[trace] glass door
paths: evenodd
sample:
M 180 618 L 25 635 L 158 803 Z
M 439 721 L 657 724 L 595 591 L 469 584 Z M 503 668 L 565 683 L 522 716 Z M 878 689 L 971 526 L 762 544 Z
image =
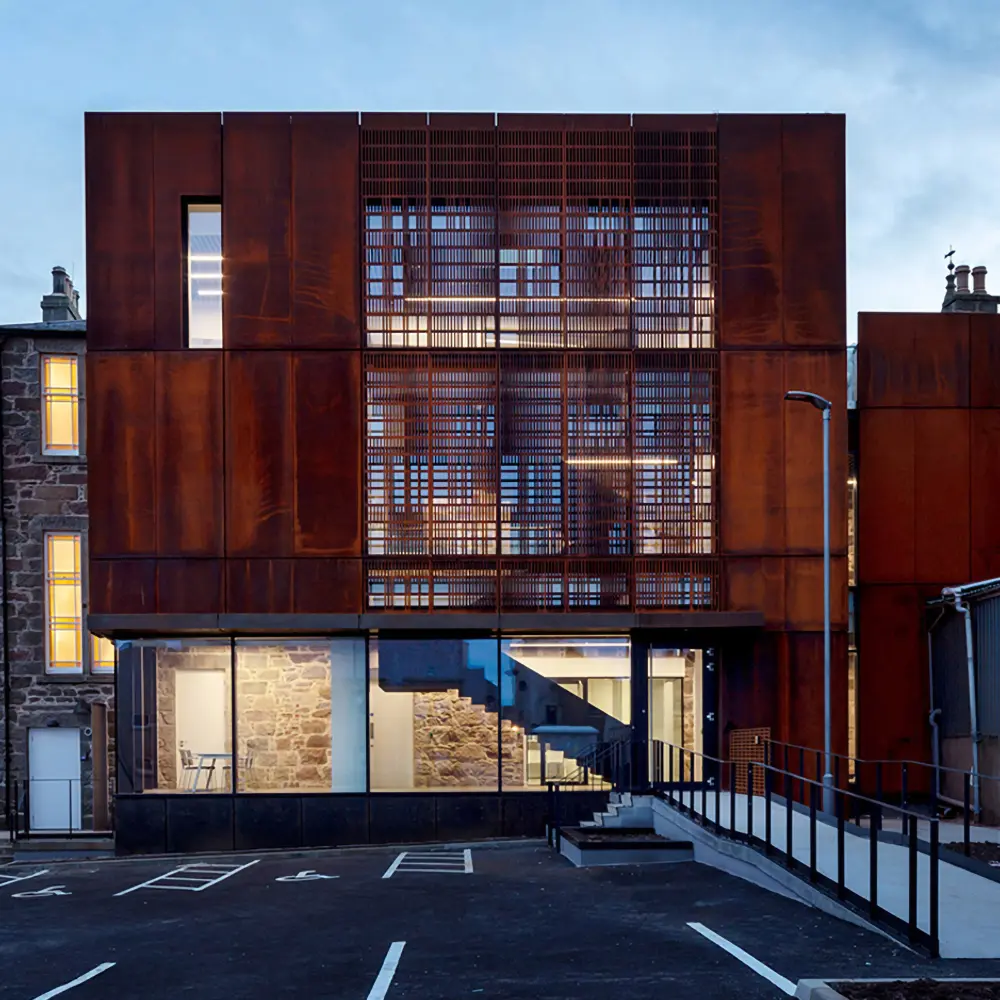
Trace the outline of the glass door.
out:
M 666 648 L 651 648 L 648 661 L 650 762 L 650 776 L 653 781 L 666 781 L 672 773 L 674 780 L 701 781 L 703 769 L 699 755 L 703 750 L 703 656 L 701 650 Z M 682 774 L 681 750 L 685 751 Z M 695 751 L 694 758 L 687 751 Z

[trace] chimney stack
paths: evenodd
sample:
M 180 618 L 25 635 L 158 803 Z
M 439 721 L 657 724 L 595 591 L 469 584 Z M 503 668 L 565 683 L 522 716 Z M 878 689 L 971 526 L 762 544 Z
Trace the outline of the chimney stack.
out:
M 987 267 L 980 265 L 973 268 L 971 272 L 973 281 L 973 293 L 985 295 L 987 293 L 986 284 Z
M 59 322 L 77 320 L 81 319 L 79 311 L 79 293 L 73 287 L 72 281 L 66 270 L 60 266 L 52 268 L 52 292 L 42 298 L 41 305 L 43 322 Z
M 957 292 L 960 294 L 969 294 L 969 283 L 970 267 L 964 263 L 956 267 L 955 272 L 957 283 Z

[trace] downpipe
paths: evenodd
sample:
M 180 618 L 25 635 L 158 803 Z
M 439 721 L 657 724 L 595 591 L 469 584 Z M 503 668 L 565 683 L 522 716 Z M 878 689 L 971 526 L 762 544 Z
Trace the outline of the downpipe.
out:
M 973 811 L 978 821 L 980 813 L 979 737 L 973 635 L 971 609 L 963 600 L 957 588 L 944 588 L 941 594 L 949 596 L 953 599 L 955 610 L 962 614 L 964 618 L 970 713 L 970 725 L 972 746 L 973 782 Z

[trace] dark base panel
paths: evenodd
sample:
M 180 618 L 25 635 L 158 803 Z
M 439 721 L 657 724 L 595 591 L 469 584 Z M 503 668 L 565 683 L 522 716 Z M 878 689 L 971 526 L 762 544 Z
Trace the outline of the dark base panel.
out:
M 116 801 L 116 853 L 120 855 L 244 851 L 417 843 L 455 842 L 544 835 L 550 800 L 544 792 L 484 793 L 458 792 L 447 794 L 298 795 L 161 795 L 151 794 L 119 796 Z M 606 806 L 608 792 L 564 792 L 560 797 L 560 818 L 563 824 L 577 824 Z

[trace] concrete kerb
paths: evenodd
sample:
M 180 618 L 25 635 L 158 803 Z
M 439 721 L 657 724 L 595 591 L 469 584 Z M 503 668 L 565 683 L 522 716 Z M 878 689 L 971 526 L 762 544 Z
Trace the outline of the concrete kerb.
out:
M 659 835 L 674 839 L 682 838 L 691 840 L 694 846 L 694 860 L 750 882 L 777 894 L 815 908 L 839 919 L 877 934 L 902 947 L 908 947 L 890 934 L 812 885 L 747 845 L 719 837 L 680 813 L 664 801 L 656 799 L 653 805 L 654 829 Z
M 796 1000 L 847 1000 L 844 996 L 832 987 L 828 981 L 810 979 L 799 981 L 794 996 Z M 887 978 L 840 979 L 835 981 L 843 983 L 878 983 L 915 982 L 928 977 L 895 977 Z M 971 983 L 989 983 L 994 984 L 1000 982 L 995 979 L 971 978 L 949 978 L 938 982 Z

